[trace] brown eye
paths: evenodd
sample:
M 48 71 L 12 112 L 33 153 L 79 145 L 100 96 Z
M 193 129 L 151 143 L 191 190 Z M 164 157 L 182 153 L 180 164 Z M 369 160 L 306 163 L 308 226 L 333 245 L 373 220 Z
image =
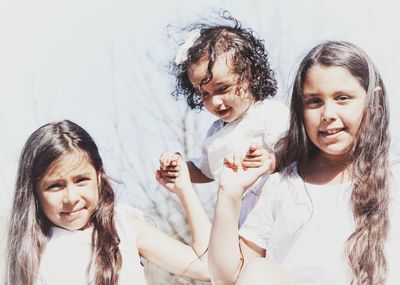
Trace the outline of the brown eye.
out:
M 349 98 L 349 96 L 341 95 L 343 96 L 339 96 L 337 99 L 337 100 L 342 101 L 348 100 Z
M 89 180 L 91 179 L 87 177 L 79 177 L 76 181 L 77 184 L 82 183 Z
M 219 88 L 218 87 L 217 92 L 218 94 L 222 94 L 226 92 L 228 90 L 229 86 L 223 86 Z
M 321 100 L 318 98 L 312 98 L 305 101 L 306 106 L 307 105 L 315 105 L 321 103 Z
M 50 184 L 46 189 L 47 190 L 56 190 L 61 188 L 63 186 L 59 183 L 52 183 L 54 184 Z

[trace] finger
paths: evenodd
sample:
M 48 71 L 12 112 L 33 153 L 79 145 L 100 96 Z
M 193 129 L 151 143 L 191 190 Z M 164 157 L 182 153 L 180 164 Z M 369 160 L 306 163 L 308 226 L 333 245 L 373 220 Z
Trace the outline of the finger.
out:
M 227 155 L 226 155 L 224 159 L 224 163 L 227 167 L 232 168 L 233 162 L 234 161 L 233 154 L 229 154 Z
M 244 169 L 251 168 L 257 168 L 262 166 L 263 164 L 262 162 L 250 161 L 244 161 L 242 162 L 242 166 Z
M 162 163 L 166 163 L 167 159 L 171 156 L 171 153 L 169 152 L 164 152 L 166 153 L 162 153 L 159 160 L 161 164 L 162 161 Z
M 168 152 L 161 154 L 159 161 L 164 165 L 167 166 L 171 165 L 174 162 L 172 161 L 176 161 L 180 155 L 176 153 Z
M 264 161 L 264 160 L 263 156 L 250 156 L 246 155 L 243 159 L 244 162 L 260 162 Z
M 262 148 L 263 147 L 255 144 L 251 144 L 248 150 L 248 153 L 252 153 Z
M 238 169 L 241 164 L 242 160 L 242 156 L 239 154 L 234 154 L 233 157 L 232 167 L 235 169 Z
M 163 170 L 175 169 L 177 166 L 176 162 L 173 161 L 168 159 L 167 161 L 166 159 L 166 162 L 162 164 L 160 164 L 160 168 Z
M 165 183 L 165 180 L 163 176 L 162 175 L 160 170 L 156 170 L 155 175 L 157 181 L 162 185 L 166 184 Z
M 180 172 L 178 171 L 161 170 L 160 171 L 161 176 L 165 179 L 170 178 L 176 178 L 180 176 Z
M 167 171 L 166 173 L 165 171 L 165 176 L 169 178 L 175 178 L 179 177 L 180 173 L 181 172 L 175 171 Z
M 165 179 L 166 183 L 170 183 L 174 184 L 176 182 L 176 178 L 168 177 Z

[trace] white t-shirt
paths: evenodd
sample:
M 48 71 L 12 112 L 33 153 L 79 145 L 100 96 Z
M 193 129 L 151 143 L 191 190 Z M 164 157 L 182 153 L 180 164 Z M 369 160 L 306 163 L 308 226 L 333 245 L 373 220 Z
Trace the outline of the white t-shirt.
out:
M 350 284 L 351 274 L 344 252 L 345 242 L 353 231 L 355 226 L 350 202 L 352 186 L 350 182 L 338 185 L 313 185 L 305 183 L 298 175 L 296 167 L 292 167 L 291 175 L 272 174 L 265 186 L 257 205 L 248 217 L 240 231 L 241 236 L 263 248 L 265 248 L 269 257 L 282 265 L 288 274 L 290 279 L 297 285 L 339 285 Z M 397 182 L 393 181 L 390 211 L 390 224 L 389 235 L 386 245 L 388 267 L 387 284 L 394 285 L 400 284 L 400 270 L 389 270 L 399 266 L 400 238 L 400 205 Z
M 90 260 L 91 254 L 91 247 L 92 227 L 84 230 L 69 231 L 58 227 L 52 227 L 52 235 L 47 244 L 41 260 L 37 285 L 88 285 L 94 278 L 93 267 L 90 271 L 89 276 L 86 274 Z M 115 213 L 116 226 L 121 241 L 119 247 L 122 257 L 122 266 L 119 274 L 119 285 L 128 285 L 133 284 L 142 285 L 146 285 L 143 268 L 140 264 L 139 254 L 136 245 L 136 239 L 135 230 L 127 220 L 128 218 L 136 217 L 143 220 L 143 215 L 139 210 L 125 206 L 117 206 Z
M 238 119 L 232 122 L 228 123 L 218 120 L 214 122 L 208 131 L 202 147 L 202 157 L 192 162 L 208 177 L 214 180 L 218 180 L 223 165 L 223 161 L 226 155 L 233 153 L 239 153 L 244 155 L 252 144 L 262 146 L 269 151 L 272 152 L 277 141 L 286 136 L 289 123 L 289 110 L 285 105 L 277 101 L 267 100 L 257 102 L 253 105 Z M 239 224 L 240 227 L 256 203 L 265 180 L 256 183 L 246 194 L 242 202 Z
M 263 147 L 272 152 L 277 141 L 286 135 L 289 124 L 289 110 L 285 105 L 277 101 L 267 100 L 257 102 L 253 105 L 238 119 L 230 123 L 226 123 L 219 119 L 212 124 L 203 142 L 201 158 L 193 161 L 200 170 L 208 177 L 215 180 L 218 179 L 223 164 L 223 160 L 227 154 L 234 153 L 238 153 L 245 154 L 252 143 Z

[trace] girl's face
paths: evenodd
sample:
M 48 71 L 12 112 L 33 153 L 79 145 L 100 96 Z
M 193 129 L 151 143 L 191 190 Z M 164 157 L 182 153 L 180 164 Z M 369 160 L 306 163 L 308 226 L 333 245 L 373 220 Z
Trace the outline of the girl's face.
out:
M 88 224 L 96 208 L 98 201 L 98 176 L 87 155 L 77 151 L 72 151 L 58 160 L 51 166 L 37 185 L 37 193 L 41 208 L 48 219 L 56 226 L 69 230 L 73 230 L 84 229 Z
M 192 85 L 196 87 L 205 108 L 214 115 L 225 122 L 232 122 L 242 116 L 253 102 L 253 97 L 248 89 L 248 85 L 244 82 L 239 83 L 239 76 L 233 72 L 231 61 L 231 55 L 228 51 L 218 55 L 213 66 L 212 71 L 213 77 L 211 81 L 205 84 L 200 87 L 200 83 L 207 76 L 208 58 L 202 58 L 196 63 L 190 66 L 188 74 Z
M 307 71 L 303 89 L 304 111 L 304 125 L 309 138 L 320 151 L 326 155 L 335 157 L 342 156 L 346 156 L 356 141 L 356 135 L 359 128 L 363 113 L 366 96 L 366 92 L 358 80 L 347 70 L 341 67 L 332 66 L 314 65 Z

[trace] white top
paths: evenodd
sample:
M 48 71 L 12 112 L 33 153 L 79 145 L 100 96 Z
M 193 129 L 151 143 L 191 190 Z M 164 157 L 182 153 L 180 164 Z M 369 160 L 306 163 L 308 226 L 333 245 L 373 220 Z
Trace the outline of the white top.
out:
M 280 174 L 271 175 L 257 204 L 240 230 L 240 235 L 250 241 L 267 250 L 267 255 L 272 259 L 281 264 L 288 274 L 290 279 L 297 285 L 341 285 L 350 283 L 351 275 L 344 252 L 345 241 L 354 230 L 354 221 L 351 208 L 351 192 L 352 186 L 350 182 L 338 185 L 313 185 L 305 183 L 298 175 L 296 167 L 292 167 L 291 175 L 287 177 Z M 392 267 L 398 267 L 400 263 L 399 253 L 400 249 L 400 206 L 398 181 L 394 180 L 393 182 L 390 212 L 390 224 L 389 235 L 386 245 L 386 255 L 389 269 L 386 284 L 395 285 L 400 284 L 400 269 L 391 270 Z M 392 176 L 396 179 L 400 173 L 397 166 Z
M 252 144 L 263 147 L 272 153 L 277 141 L 286 135 L 289 124 L 289 110 L 285 105 L 277 101 L 272 101 L 268 99 L 254 103 L 239 119 L 229 123 L 226 123 L 221 120 L 215 121 L 208 131 L 202 147 L 202 157 L 192 162 L 208 177 L 218 181 L 225 156 L 232 153 L 239 153 L 244 155 Z M 253 185 L 245 195 L 242 202 L 239 223 L 239 229 L 249 214 L 256 204 L 266 178 Z
M 223 164 L 223 160 L 227 154 L 234 153 L 238 153 L 245 154 L 252 143 L 263 147 L 272 152 L 275 144 L 278 140 L 286 135 L 289 124 L 289 110 L 285 105 L 279 102 L 266 99 L 255 103 L 238 119 L 230 123 L 226 123 L 219 119 L 213 123 L 208 131 L 202 146 L 202 155 L 200 159 L 193 161 L 198 168 L 208 177 L 215 180 L 218 179 Z
M 41 260 L 37 285 L 88 285 L 94 278 L 93 268 L 90 270 L 89 279 L 86 273 L 90 262 L 91 254 L 91 245 L 92 227 L 84 230 L 69 231 L 58 227 L 53 227 L 51 237 L 48 242 Z M 136 245 L 136 237 L 135 232 L 131 225 L 127 220 L 128 216 L 143 219 L 143 215 L 139 210 L 125 206 L 116 207 L 115 215 L 117 229 L 121 242 L 119 247 L 122 257 L 122 266 L 120 271 L 119 280 L 120 285 L 130 284 L 145 285 L 146 283 L 143 269 L 140 263 L 138 251 Z

